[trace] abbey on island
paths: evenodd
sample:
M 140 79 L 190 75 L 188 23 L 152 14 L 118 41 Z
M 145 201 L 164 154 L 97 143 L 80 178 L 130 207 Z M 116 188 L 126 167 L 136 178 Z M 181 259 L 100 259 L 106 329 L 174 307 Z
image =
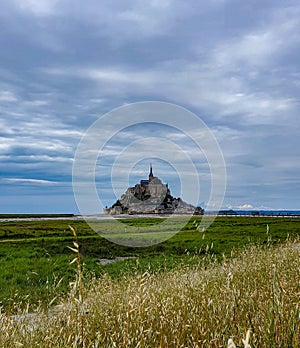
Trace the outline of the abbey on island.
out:
M 112 215 L 127 214 L 174 214 L 172 213 L 181 214 L 187 214 L 202 215 L 205 211 L 200 207 L 196 207 L 183 201 L 180 197 L 176 198 L 172 196 L 168 184 L 164 184 L 159 178 L 154 176 L 152 166 L 150 162 L 150 169 L 148 179 L 139 181 L 141 182 L 133 187 L 129 187 L 123 195 L 109 208 L 104 208 L 104 213 Z

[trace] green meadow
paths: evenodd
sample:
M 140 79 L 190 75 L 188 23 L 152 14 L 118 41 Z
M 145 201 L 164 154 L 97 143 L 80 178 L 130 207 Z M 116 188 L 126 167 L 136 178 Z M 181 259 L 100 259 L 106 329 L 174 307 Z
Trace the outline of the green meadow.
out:
M 14 303 L 18 303 L 18 308 L 29 303 L 31 307 L 38 305 L 47 306 L 57 295 L 66 293 L 74 276 L 75 265 L 69 262 L 75 257 L 69 247 L 73 245 L 74 237 L 70 231 L 69 224 L 75 229 L 77 233 L 84 275 L 87 278 L 99 277 L 106 273 L 113 278 L 121 278 L 125 275 L 147 272 L 153 273 L 173 269 L 180 266 L 197 264 L 203 257 L 208 255 L 217 260 L 222 260 L 224 256 L 228 257 L 252 245 L 260 245 L 264 246 L 281 243 L 289 239 L 293 239 L 300 235 L 300 218 L 250 217 L 218 217 L 204 233 L 197 229 L 201 217 L 193 217 L 185 227 L 171 238 L 161 243 L 146 247 L 136 247 L 124 246 L 110 242 L 93 231 L 85 221 L 75 220 L 22 221 L 0 222 L 0 301 L 2 306 L 6 311 L 14 312 Z M 149 226 L 152 232 L 144 235 L 144 239 L 155 238 L 155 234 L 164 233 L 173 233 L 176 228 L 176 220 L 169 223 L 167 219 L 162 228 L 161 222 L 165 219 L 147 217 L 121 220 L 121 224 L 116 225 L 108 220 L 98 222 L 96 226 L 109 230 L 118 238 L 128 230 L 130 226 L 141 227 Z M 104 259 L 114 259 L 118 257 L 124 257 L 128 259 L 104 265 L 99 260 Z

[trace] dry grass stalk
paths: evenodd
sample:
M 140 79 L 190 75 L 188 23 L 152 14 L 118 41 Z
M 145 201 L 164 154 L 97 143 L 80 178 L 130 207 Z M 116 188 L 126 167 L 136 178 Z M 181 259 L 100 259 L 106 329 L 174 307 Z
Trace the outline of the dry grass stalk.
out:
M 285 348 L 300 347 L 300 339 L 299 300 L 300 296 L 299 249 L 289 242 L 282 247 L 262 249 L 251 248 L 235 259 L 227 260 L 222 264 L 212 262 L 209 266 L 200 260 L 198 267 L 183 266 L 177 269 L 157 274 L 144 273 L 115 280 L 106 275 L 86 283 L 82 276 L 78 242 L 75 234 L 74 254 L 76 252 L 77 274 L 75 283 L 66 304 L 58 311 L 47 316 L 40 313 L 40 320 L 34 328 L 29 325 L 29 321 L 15 322 L 3 314 L 0 317 L 0 346 L 9 348 L 18 346 L 23 347 L 115 347 L 119 348 L 136 347 L 240 347 L 237 342 L 242 342 L 245 348 L 256 347 L 268 348 L 274 346 Z

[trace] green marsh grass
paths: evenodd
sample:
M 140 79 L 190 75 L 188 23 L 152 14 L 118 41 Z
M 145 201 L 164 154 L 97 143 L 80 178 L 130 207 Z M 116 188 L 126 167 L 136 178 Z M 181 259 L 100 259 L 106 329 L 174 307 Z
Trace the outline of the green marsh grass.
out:
M 84 221 L 72 220 L 72 226 L 76 229 L 85 278 L 96 276 L 107 273 L 114 278 L 121 278 L 124 274 L 128 275 L 138 272 L 142 274 L 146 271 L 153 273 L 172 269 L 180 264 L 194 265 L 202 258 L 211 255 L 222 261 L 223 255 L 230 257 L 232 250 L 240 250 L 252 245 L 267 245 L 280 243 L 287 239 L 288 235 L 294 238 L 300 235 L 300 219 L 294 218 L 236 217 L 218 217 L 205 233 L 197 230 L 197 224 L 193 220 L 186 225 L 184 229 L 165 242 L 145 248 L 131 248 L 112 243 L 96 234 Z M 30 302 L 30 310 L 34 310 L 35 306 L 47 306 L 51 298 L 56 296 L 58 290 L 62 294 L 67 294 L 69 284 L 73 278 L 73 265 L 69 266 L 69 262 L 73 257 L 72 252 L 67 248 L 72 244 L 73 236 L 69 229 L 70 220 L 54 220 L 50 221 L 28 221 L 0 222 L 0 304 L 5 310 L 16 311 L 12 304 L 16 302 L 23 302 L 23 310 Z M 151 225 L 155 229 L 159 228 L 161 219 L 146 218 L 122 220 L 119 229 L 129 223 L 136 226 Z M 104 258 L 113 259 L 119 256 L 135 258 L 102 266 L 98 259 Z M 110 221 L 102 221 L 109 227 Z M 170 231 L 174 228 L 173 224 L 169 224 Z
M 10 316 L 4 313 L 0 317 L 0 346 L 7 347 L 115 347 L 119 348 L 136 347 L 250 347 L 275 347 L 288 348 L 300 346 L 300 268 L 300 243 L 288 241 L 282 245 L 270 246 L 251 246 L 231 257 L 224 256 L 221 262 L 210 254 L 198 260 L 198 264 L 190 265 L 185 264 L 163 272 L 149 272 L 128 274 L 118 279 L 105 274 L 98 278 L 85 280 L 82 271 L 78 240 L 74 243 L 75 262 L 77 266 L 74 281 L 67 296 L 61 298 L 61 304 L 46 312 L 38 309 L 33 314 L 20 317 Z

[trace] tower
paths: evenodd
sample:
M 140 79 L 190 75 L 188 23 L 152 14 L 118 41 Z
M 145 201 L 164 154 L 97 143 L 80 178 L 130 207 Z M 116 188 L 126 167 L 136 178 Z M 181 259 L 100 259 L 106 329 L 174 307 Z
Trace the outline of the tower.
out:
M 150 169 L 149 178 L 149 182 L 152 178 L 153 180 L 154 174 L 153 176 L 152 165 L 150 161 Z

